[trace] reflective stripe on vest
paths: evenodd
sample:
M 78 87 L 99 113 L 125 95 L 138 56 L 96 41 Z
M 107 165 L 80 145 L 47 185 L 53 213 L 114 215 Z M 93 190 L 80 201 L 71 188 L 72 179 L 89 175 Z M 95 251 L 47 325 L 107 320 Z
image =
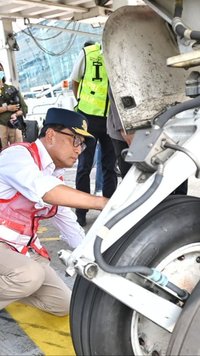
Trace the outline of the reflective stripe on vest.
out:
M 104 61 L 99 44 L 95 44 L 84 48 L 85 58 L 85 71 L 82 79 L 79 84 L 78 93 L 78 104 L 76 108 L 87 114 L 92 115 L 98 116 L 107 117 L 109 100 L 108 97 L 108 79 L 105 67 Z
M 44 257 L 49 258 L 49 256 L 45 248 L 41 246 L 36 234 L 40 220 L 45 219 L 51 217 L 55 215 L 57 211 L 57 206 L 52 206 L 50 209 L 46 207 L 39 209 L 35 209 L 35 202 L 32 202 L 26 198 L 18 192 L 10 199 L 0 199 L 0 241 L 4 241 L 16 250 L 21 253 L 26 254 L 30 248 L 34 250 L 38 253 Z M 19 143 L 13 145 L 20 145 L 28 149 L 38 167 L 41 171 L 41 162 L 37 146 L 35 143 Z

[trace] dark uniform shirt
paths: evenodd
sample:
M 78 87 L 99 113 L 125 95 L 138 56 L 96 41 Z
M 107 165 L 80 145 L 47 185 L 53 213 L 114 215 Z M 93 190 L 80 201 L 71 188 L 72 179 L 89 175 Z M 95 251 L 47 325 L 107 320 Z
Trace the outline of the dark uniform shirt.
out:
M 8 105 L 17 104 L 19 103 L 20 107 L 20 111 L 21 109 L 23 113 L 24 118 L 25 117 L 28 111 L 28 108 L 22 96 L 19 91 L 15 89 L 16 88 L 11 85 L 8 85 L 4 83 L 4 85 L 0 90 L 0 106 Z M 0 113 L 0 125 L 2 125 L 7 126 L 11 116 L 14 113 L 10 111 L 6 111 L 2 113 Z M 17 91 L 18 102 L 17 102 L 10 103 L 10 99 L 12 99 L 12 95 L 9 94 L 9 88 L 14 89 Z

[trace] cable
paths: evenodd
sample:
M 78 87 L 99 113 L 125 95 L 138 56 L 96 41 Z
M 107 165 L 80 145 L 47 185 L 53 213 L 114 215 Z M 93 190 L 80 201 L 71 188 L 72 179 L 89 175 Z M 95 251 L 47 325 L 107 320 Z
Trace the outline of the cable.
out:
M 179 151 L 184 153 L 190 157 L 195 164 L 197 168 L 196 175 L 195 173 L 196 178 L 200 178 L 200 162 L 198 158 L 191 152 L 186 148 L 178 145 L 172 144 L 168 142 L 164 142 L 163 145 L 164 148 L 171 148 L 171 149 Z
M 53 35 L 50 37 L 45 38 L 41 38 L 34 36 L 34 38 L 38 41 L 45 41 L 56 38 L 57 37 L 63 33 L 63 31 L 59 31 L 57 34 Z M 27 28 L 28 32 L 31 32 L 30 29 L 32 26 L 29 19 L 27 18 L 25 19 L 24 20 L 24 24 L 28 26 L 30 26 Z M 71 20 L 69 21 L 68 22 L 64 28 L 65 29 L 67 29 L 69 26 L 73 21 Z M 29 36 L 31 36 L 30 33 L 28 33 L 24 30 L 21 30 L 23 33 Z
M 77 34 L 71 34 L 68 40 L 66 45 L 61 51 L 56 53 L 46 49 L 46 48 L 39 43 L 39 41 L 46 41 L 59 36 L 60 35 L 64 33 L 61 31 L 57 34 L 51 37 L 43 39 L 38 38 L 34 36 L 30 28 L 28 26 L 27 31 L 27 33 L 24 29 L 22 32 L 29 36 L 30 36 L 37 46 L 38 48 L 39 46 L 40 50 L 49 55 L 54 56 L 61 56 L 71 49 L 72 46 L 77 36 Z M 72 25 L 72 29 L 78 31 L 80 28 L 80 23 L 78 23 L 78 25 L 74 22 L 70 21 L 64 28 L 66 29 L 71 23 Z M 27 20 L 29 21 L 28 24 L 26 21 L 26 25 L 31 23 L 28 18 Z

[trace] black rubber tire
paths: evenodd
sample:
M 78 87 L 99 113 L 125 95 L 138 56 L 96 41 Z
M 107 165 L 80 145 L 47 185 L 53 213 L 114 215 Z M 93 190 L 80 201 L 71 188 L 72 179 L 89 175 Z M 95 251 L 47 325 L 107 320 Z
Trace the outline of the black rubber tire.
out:
M 137 264 L 142 265 L 155 266 L 171 253 L 181 247 L 200 240 L 200 199 L 194 197 L 182 196 L 170 196 L 157 207 L 132 229 L 128 232 L 114 245 L 104 254 L 105 259 L 112 265 L 130 265 Z M 133 350 L 131 344 L 131 337 L 130 333 L 131 329 L 132 310 L 114 298 L 110 296 L 82 277 L 78 276 L 75 282 L 72 294 L 70 310 L 70 325 L 72 338 L 75 350 L 77 355 L 105 355 L 133 355 Z
M 167 355 L 172 355 L 177 356 L 175 355 L 185 356 L 185 355 L 189 356 L 200 355 L 200 341 L 199 336 L 200 314 L 200 281 L 193 291 L 190 297 L 184 306 L 183 310 L 177 323 L 174 329 L 167 351 Z
M 25 142 L 33 142 L 38 138 L 39 128 L 37 121 L 31 120 L 25 120 L 26 126 L 26 128 L 23 140 Z

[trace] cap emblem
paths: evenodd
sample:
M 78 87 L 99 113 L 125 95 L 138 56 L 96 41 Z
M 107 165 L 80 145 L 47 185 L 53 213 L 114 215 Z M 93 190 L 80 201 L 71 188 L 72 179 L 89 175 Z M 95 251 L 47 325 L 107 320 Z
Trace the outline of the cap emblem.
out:
M 83 130 L 86 131 L 87 131 L 87 124 L 86 120 L 83 120 L 82 125 Z

